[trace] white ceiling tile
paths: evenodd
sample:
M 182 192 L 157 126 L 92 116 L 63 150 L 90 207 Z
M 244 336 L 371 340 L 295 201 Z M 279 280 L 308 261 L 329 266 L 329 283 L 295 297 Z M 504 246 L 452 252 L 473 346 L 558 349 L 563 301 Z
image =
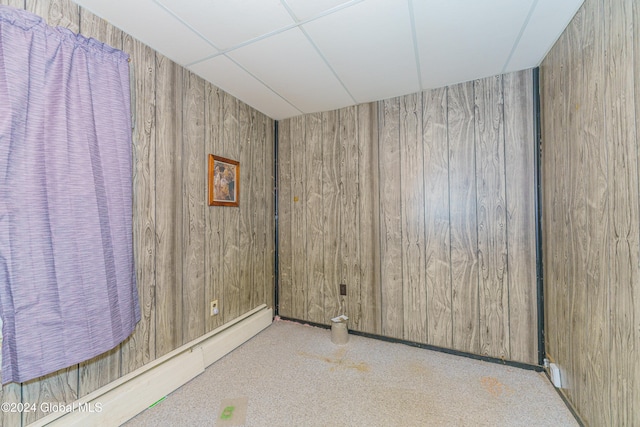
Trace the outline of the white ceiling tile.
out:
M 539 65 L 582 4 L 584 0 L 566 0 L 561 2 L 556 0 L 538 0 L 537 4 L 524 31 L 515 51 L 506 67 L 505 72 L 515 71 L 535 67 Z
M 356 103 L 348 94 L 300 29 L 296 28 L 245 46 L 227 54 L 246 69 L 253 70 L 253 74 L 264 83 L 305 113 L 330 110 Z
M 181 65 L 185 65 L 201 58 L 218 53 L 216 49 L 151 0 L 118 1 L 110 0 L 74 0 L 77 4 L 108 21 L 112 24 Z
M 424 88 L 433 88 L 493 75 L 501 73 L 526 20 L 534 0 L 494 0 L 490 2 L 471 0 L 440 0 L 427 2 L 421 1 L 413 1 L 416 32 L 420 63 L 422 84 Z
M 415 54 L 413 46 L 408 3 L 404 1 L 368 0 L 303 25 L 305 29 L 314 41 L 344 84 L 358 102 L 366 102 L 419 91 L 420 87 L 416 70 Z
M 72 0 L 179 64 L 183 65 L 272 118 L 280 119 L 308 112 L 339 108 L 351 104 L 378 100 L 532 67 L 538 65 L 584 0 L 187 0 Z
M 298 20 L 302 21 L 311 18 L 338 6 L 345 5 L 343 4 L 357 2 L 363 0 L 316 0 L 312 1 L 306 0 L 281 0 L 288 4 L 290 8 L 296 16 Z
M 278 120 L 301 114 L 301 111 L 296 109 L 253 77 L 227 57 L 223 56 L 218 56 L 189 67 L 191 71 L 261 112 L 274 119 Z
M 155 0 L 169 9 L 178 17 L 188 23 L 197 31 L 221 50 L 227 49 L 233 46 L 285 27 L 293 25 L 294 21 L 279 0 Z

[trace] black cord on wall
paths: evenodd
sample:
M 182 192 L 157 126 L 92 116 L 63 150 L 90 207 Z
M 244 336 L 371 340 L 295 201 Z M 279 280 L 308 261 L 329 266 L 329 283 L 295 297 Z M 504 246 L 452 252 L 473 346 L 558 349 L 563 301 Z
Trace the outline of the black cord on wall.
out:
M 278 123 L 277 119 L 274 123 L 274 167 L 273 171 L 274 181 L 274 191 L 273 195 L 274 199 L 274 258 L 274 277 L 273 281 L 274 289 L 274 315 L 278 317 L 279 311 L 279 261 L 278 256 L 279 252 L 278 221 Z
M 533 70 L 533 86 L 535 137 L 534 136 L 535 150 L 534 163 L 536 196 L 535 199 L 535 208 L 536 226 L 535 230 L 536 252 L 537 301 L 538 333 L 538 362 L 540 366 L 544 366 L 544 359 L 546 358 L 545 339 L 544 298 L 542 234 L 542 194 L 541 171 L 541 116 L 539 68 Z

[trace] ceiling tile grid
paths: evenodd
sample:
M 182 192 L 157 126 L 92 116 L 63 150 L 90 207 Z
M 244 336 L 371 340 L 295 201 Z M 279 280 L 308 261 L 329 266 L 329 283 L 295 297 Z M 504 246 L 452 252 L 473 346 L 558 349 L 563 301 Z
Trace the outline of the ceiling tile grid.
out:
M 417 43 L 421 65 L 421 80 L 424 88 L 433 88 L 471 80 L 501 73 L 532 5 L 536 0 L 493 0 L 489 2 L 463 2 L 454 0 L 446 2 L 426 2 L 414 1 L 414 15 L 416 22 Z
M 320 55 L 298 27 L 245 46 L 226 54 L 245 69 L 252 70 L 255 76 L 301 111 L 307 112 L 324 111 L 355 103 Z M 282 61 L 278 58 L 296 58 L 296 61 Z
M 248 104 L 272 118 L 282 117 L 282 118 L 295 116 L 304 113 L 292 105 L 279 95 L 246 71 L 226 56 L 218 56 L 189 67 L 192 71 L 204 79 L 211 82 L 221 89 Z
M 231 1 L 227 0 L 205 1 L 170 0 L 155 0 L 156 3 L 173 12 L 175 17 L 183 23 L 191 27 L 220 50 L 225 50 L 244 43 L 250 40 L 259 38 L 284 28 L 292 27 L 295 23 L 280 0 Z
M 516 71 L 539 65 L 560 35 L 567 26 L 582 4 L 584 0 L 556 1 L 537 1 L 537 5 L 530 15 L 528 21 L 524 27 L 517 48 L 513 53 L 508 64 L 506 64 L 504 72 Z M 538 60 L 532 66 L 532 59 Z
M 215 85 L 276 120 L 306 113 L 335 109 L 359 103 L 373 101 L 537 66 L 576 13 L 584 0 L 236 0 L 74 0 L 75 2 Z
M 371 101 L 419 91 L 420 87 L 418 78 L 408 1 L 368 0 L 307 23 L 303 26 L 341 80 L 358 103 Z

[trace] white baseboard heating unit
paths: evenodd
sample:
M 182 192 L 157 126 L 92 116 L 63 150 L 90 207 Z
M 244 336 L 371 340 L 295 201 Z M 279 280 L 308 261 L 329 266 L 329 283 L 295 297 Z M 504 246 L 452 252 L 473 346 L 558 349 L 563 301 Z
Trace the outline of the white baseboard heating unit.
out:
M 262 305 L 255 309 L 195 340 L 163 356 L 74 402 L 66 404 L 76 408 L 95 408 L 100 407 L 100 411 L 76 411 L 60 413 L 53 413 L 28 426 L 76 426 L 80 427 L 91 426 L 119 426 L 200 374 L 210 365 L 253 337 L 272 323 L 273 315 L 272 309 Z

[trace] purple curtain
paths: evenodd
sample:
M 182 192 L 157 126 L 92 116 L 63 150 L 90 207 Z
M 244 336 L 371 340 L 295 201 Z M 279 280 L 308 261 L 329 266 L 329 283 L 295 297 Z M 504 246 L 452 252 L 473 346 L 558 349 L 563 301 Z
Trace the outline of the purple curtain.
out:
M 2 364 L 2 382 L 24 382 L 89 359 L 111 349 L 130 335 L 140 317 L 135 277 L 132 237 L 132 170 L 128 56 L 122 52 L 64 29 L 48 27 L 39 16 L 0 5 L 0 312 L 3 321 Z

